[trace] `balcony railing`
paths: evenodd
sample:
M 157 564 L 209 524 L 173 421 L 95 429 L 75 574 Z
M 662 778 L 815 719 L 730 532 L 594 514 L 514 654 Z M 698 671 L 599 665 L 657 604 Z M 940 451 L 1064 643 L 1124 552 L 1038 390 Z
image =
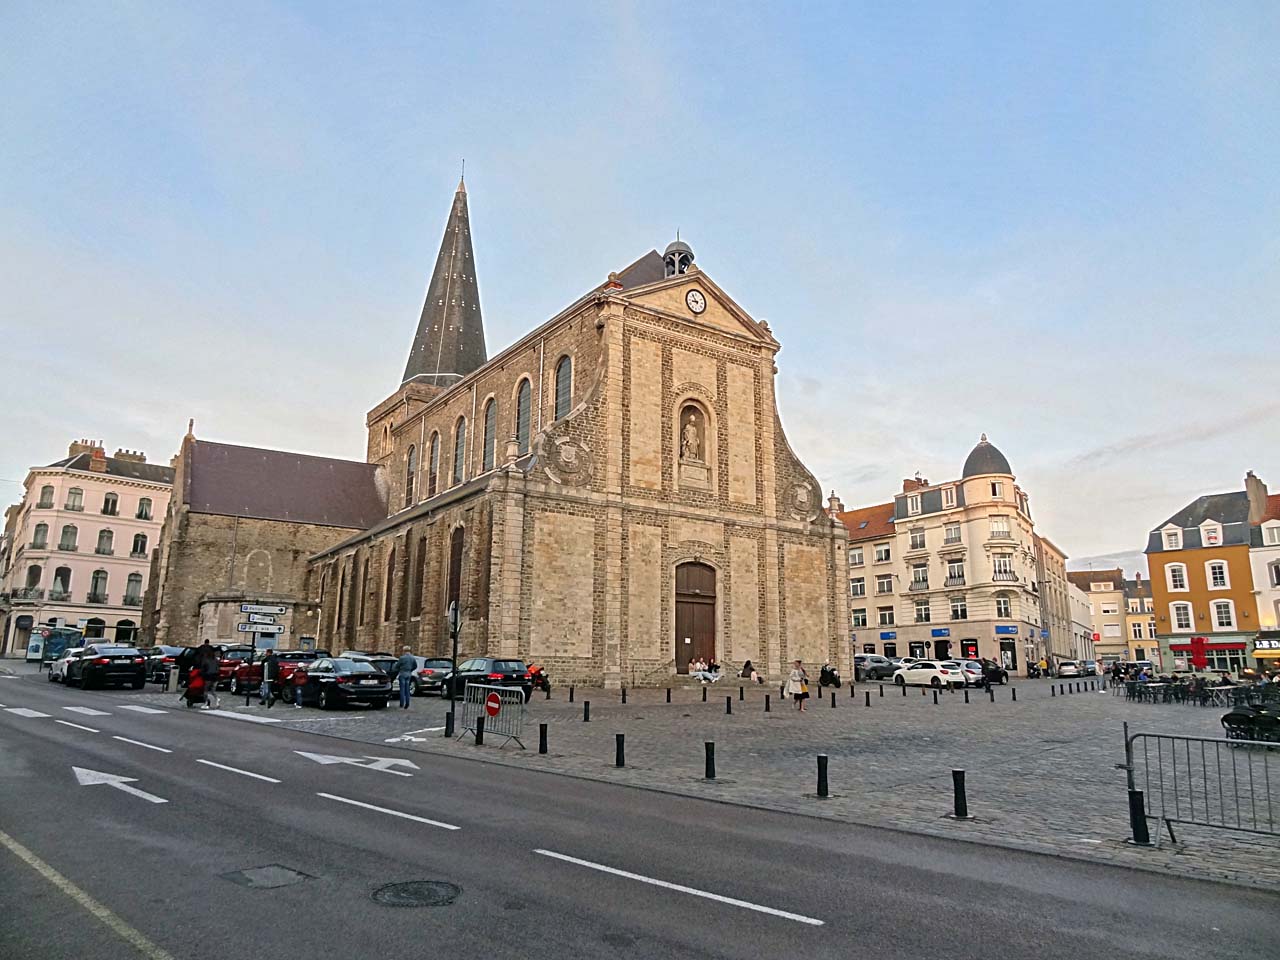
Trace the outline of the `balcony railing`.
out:
M 86 599 L 88 603 L 95 604 L 104 604 L 108 603 L 108 594 L 104 593 L 92 592 L 92 591 L 87 594 Z
M 63 551 L 74 552 L 78 551 L 78 545 L 69 543 L 59 543 L 57 549 Z
M 29 549 L 36 550 L 48 550 L 48 541 L 33 541 L 28 546 Z
M 142 520 L 150 521 L 152 518 L 151 514 L 148 510 L 147 512 L 139 511 L 136 515 L 135 519 Z
M 21 588 L 14 588 L 11 592 L 11 600 L 41 600 L 44 596 L 44 589 L 36 587 L 23 587 Z
M 107 516 L 118 516 L 119 514 L 118 509 L 109 509 L 104 507 L 101 511 L 101 514 Z
M 949 576 L 945 579 L 944 584 L 947 587 L 955 587 L 964 586 L 966 581 L 964 575 L 960 575 L 958 576 Z
M 1019 579 L 1018 574 L 1012 572 L 996 571 L 993 575 L 993 580 L 1003 582 L 1017 582 Z
M 110 556 L 114 555 L 114 549 L 110 547 L 100 547 L 95 547 L 95 553 L 99 555 Z
M 77 512 L 83 512 L 84 508 L 83 504 L 76 504 L 66 503 L 63 509 L 68 511 Z
M 962 543 L 962 539 L 959 535 L 953 537 L 949 536 L 944 538 L 943 543 L 944 546 L 949 545 L 954 545 Z
M 130 555 L 129 555 L 131 559 L 145 559 L 149 556 L 146 551 L 131 551 Z
M 48 597 L 49 601 L 68 601 L 72 598 L 70 592 L 66 590 L 56 589 L 50 589 Z
M 990 538 L 995 539 L 1012 539 L 1013 535 L 1010 530 L 1004 530 L 994 529 L 990 531 Z
M 915 618 L 915 623 L 926 623 L 931 622 L 930 617 L 926 616 L 921 616 L 917 615 Z
M 916 580 L 910 581 L 909 590 L 911 592 L 925 591 L 929 589 L 929 584 L 927 580 L 922 581 Z
M 35 505 L 37 509 L 53 509 L 54 505 L 52 501 L 40 501 Z
M 139 607 L 142 605 L 142 596 L 135 596 L 125 595 L 122 602 L 124 606 Z

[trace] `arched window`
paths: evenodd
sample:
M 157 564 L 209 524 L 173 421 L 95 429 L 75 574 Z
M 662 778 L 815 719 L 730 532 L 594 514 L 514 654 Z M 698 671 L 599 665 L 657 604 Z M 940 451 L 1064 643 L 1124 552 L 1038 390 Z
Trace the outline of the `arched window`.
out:
M 405 507 L 411 506 L 414 501 L 414 485 L 417 467 L 417 455 L 416 446 L 411 444 L 408 449 L 406 456 L 405 497 Z
M 103 639 L 105 635 L 105 622 L 103 619 L 94 617 L 87 620 L 84 632 L 84 639 L 89 640 L 96 640 Z
M 115 629 L 115 641 L 122 644 L 133 645 L 137 637 L 137 628 L 134 621 L 127 619 L 123 619 L 117 622 Z
M 33 589 L 38 587 L 42 574 L 42 566 L 33 564 L 28 567 L 26 575 L 26 589 Z
M 83 490 L 77 487 L 73 487 L 68 490 L 67 501 L 65 505 L 65 509 L 75 511 L 81 511 L 84 509 L 83 504 Z
M 409 616 L 420 615 L 423 599 L 423 588 L 427 558 L 427 537 L 423 534 L 418 540 L 416 563 L 412 563 L 412 587 L 409 610 Z
M 37 504 L 37 508 L 51 509 L 54 505 L 54 497 L 55 491 L 53 485 L 46 485 L 41 488 L 39 500 Z
M 141 574 L 135 572 L 128 575 L 124 601 L 125 605 L 140 605 L 142 594 L 142 585 L 143 579 Z
M 57 600 L 66 600 L 70 598 L 71 578 L 71 571 L 69 567 L 62 566 L 55 569 L 50 599 Z
M 339 584 L 336 598 L 333 628 L 335 635 L 340 628 L 345 602 L 346 583 L 347 583 L 345 565 L 340 568 Z
M 386 567 L 384 579 L 385 587 L 383 610 L 383 621 L 391 620 L 392 611 L 396 557 L 396 550 L 394 545 L 387 554 Z
M 152 500 L 149 498 L 140 498 L 136 518 L 143 520 L 152 520 Z
M 486 404 L 484 412 L 483 435 L 482 471 L 486 472 L 494 469 L 496 439 L 497 419 L 496 401 L 490 398 Z
M 93 603 L 107 603 L 107 597 L 108 575 L 106 570 L 99 569 L 94 571 L 91 577 L 91 581 L 88 602 Z
M 103 555 L 111 555 L 114 553 L 113 546 L 114 538 L 113 531 L 109 529 L 104 529 L 99 531 L 96 553 Z
M 452 473 L 452 484 L 456 485 L 463 481 L 465 473 L 466 423 L 465 417 L 459 417 L 455 427 Z
M 433 433 L 431 440 L 429 450 L 428 473 L 428 487 L 427 494 L 428 498 L 435 496 L 438 491 L 438 483 L 440 452 L 440 437 L 438 433 Z
M 366 559 L 363 564 L 360 579 L 359 578 L 360 592 L 358 618 L 359 625 L 363 626 L 365 622 L 365 618 L 368 590 L 368 560 Z
M 515 433 L 518 445 L 518 451 L 521 456 L 526 455 L 530 448 L 531 409 L 531 382 L 526 378 L 521 381 L 517 394 Z
M 139 533 L 134 536 L 132 546 L 131 555 L 136 558 L 146 557 L 147 549 L 148 544 L 146 535 Z
M 109 492 L 104 495 L 102 510 L 102 514 L 112 516 L 118 515 L 118 498 L 117 494 Z
M 76 526 L 68 524 L 62 528 L 59 546 L 59 550 L 75 551 L 77 548 L 78 531 Z
M 385 456 L 391 452 L 392 443 L 391 438 L 391 429 L 389 424 L 384 424 L 382 429 L 380 455 Z
M 559 420 L 568 415 L 571 407 L 572 393 L 572 358 L 566 355 L 560 359 L 555 368 L 554 419 Z
M 48 541 L 48 525 L 45 523 L 39 523 L 34 527 L 31 545 L 32 549 L 42 549 L 47 547 Z

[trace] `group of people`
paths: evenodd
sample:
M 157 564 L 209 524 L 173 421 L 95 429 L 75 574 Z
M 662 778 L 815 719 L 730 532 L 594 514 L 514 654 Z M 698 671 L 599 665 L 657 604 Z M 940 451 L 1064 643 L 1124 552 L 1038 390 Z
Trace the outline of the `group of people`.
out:
M 701 681 L 705 685 L 717 682 L 721 679 L 721 666 L 713 657 L 707 660 L 697 656 L 688 663 L 688 672 L 690 676 Z

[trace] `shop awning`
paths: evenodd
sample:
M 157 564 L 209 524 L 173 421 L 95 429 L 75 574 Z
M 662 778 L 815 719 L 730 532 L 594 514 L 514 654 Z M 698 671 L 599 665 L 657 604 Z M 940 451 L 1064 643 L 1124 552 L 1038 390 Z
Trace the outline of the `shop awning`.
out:
M 1253 656 L 1256 659 L 1280 659 L 1280 649 L 1255 649 Z

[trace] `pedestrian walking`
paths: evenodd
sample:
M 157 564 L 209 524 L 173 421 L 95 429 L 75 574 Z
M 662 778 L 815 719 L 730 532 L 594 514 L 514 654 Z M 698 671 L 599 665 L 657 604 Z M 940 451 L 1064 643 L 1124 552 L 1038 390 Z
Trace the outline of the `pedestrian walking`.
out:
M 272 684 L 278 680 L 279 658 L 273 648 L 263 661 L 261 682 L 259 691 L 260 703 L 270 709 L 273 703 Z
M 301 709 L 303 705 L 303 691 L 308 678 L 305 670 L 300 664 L 294 671 L 291 677 L 293 696 L 295 708 Z
M 408 646 L 403 646 L 401 655 L 396 662 L 394 670 L 399 686 L 400 707 L 405 710 L 410 707 L 414 679 L 414 675 L 417 669 L 417 661 Z
M 204 709 L 220 709 L 220 700 L 216 691 L 220 670 L 220 657 L 217 650 L 206 641 L 197 649 L 196 667 L 204 680 L 205 688 L 205 698 Z
M 808 679 L 807 674 L 800 659 L 793 661 L 793 667 L 785 687 L 785 692 L 791 696 L 797 710 L 801 712 L 805 712 L 805 701 L 809 698 Z

